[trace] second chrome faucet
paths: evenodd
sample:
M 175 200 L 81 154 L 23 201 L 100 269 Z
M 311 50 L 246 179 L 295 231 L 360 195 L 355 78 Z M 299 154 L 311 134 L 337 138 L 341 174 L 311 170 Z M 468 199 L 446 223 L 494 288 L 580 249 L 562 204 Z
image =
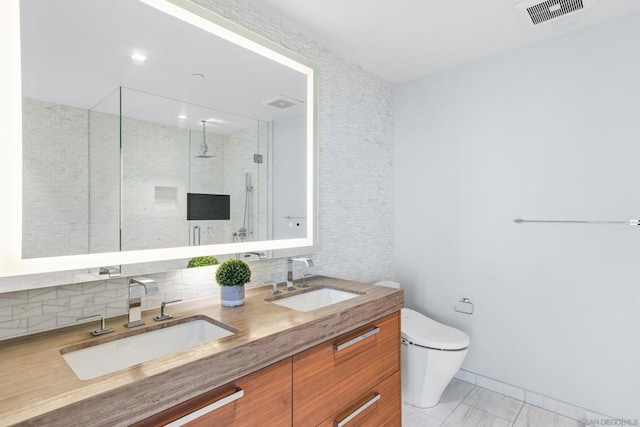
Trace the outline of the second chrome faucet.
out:
M 303 258 L 287 258 L 287 286 L 286 288 L 289 292 L 296 289 L 293 284 L 293 267 L 295 262 L 303 263 L 306 266 L 307 270 L 311 267 L 313 267 L 313 261 L 309 258 L 301 257 Z M 304 283 L 304 279 L 306 275 L 303 275 L 302 282 L 298 287 L 303 288 L 309 286 Z
M 159 291 L 158 285 L 154 280 L 145 278 L 132 278 L 129 280 L 128 321 L 124 326 L 128 328 L 143 325 L 144 323 L 141 318 L 142 310 L 141 297 L 141 293 L 138 287 L 142 287 L 144 289 L 145 295 L 150 295 L 157 294 Z

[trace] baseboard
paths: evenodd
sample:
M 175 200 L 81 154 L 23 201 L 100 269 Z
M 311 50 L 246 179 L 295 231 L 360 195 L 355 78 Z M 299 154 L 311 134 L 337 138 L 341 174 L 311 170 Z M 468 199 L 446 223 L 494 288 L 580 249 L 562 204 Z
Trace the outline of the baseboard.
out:
M 461 369 L 455 376 L 456 379 L 470 383 L 478 386 L 513 398 L 524 402 L 567 417 L 579 421 L 588 425 L 610 425 L 605 423 L 620 419 L 619 418 L 603 415 L 587 409 L 537 393 L 506 383 Z

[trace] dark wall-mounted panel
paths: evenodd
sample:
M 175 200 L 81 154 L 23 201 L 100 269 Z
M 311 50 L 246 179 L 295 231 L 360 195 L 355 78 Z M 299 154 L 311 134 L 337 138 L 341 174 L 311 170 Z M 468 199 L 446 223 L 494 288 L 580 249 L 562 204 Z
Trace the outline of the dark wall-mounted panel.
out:
M 230 195 L 205 194 L 191 193 L 187 193 L 187 220 L 230 220 Z

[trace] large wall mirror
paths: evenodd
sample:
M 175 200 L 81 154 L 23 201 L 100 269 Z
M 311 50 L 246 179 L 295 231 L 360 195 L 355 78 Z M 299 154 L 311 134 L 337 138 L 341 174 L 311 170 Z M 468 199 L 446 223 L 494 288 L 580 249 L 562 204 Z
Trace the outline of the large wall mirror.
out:
M 11 0 L 2 5 L 2 56 L 10 61 L 1 81 L 3 142 L 0 194 L 4 200 L 0 221 L 3 233 L 0 276 L 8 276 L 161 261 L 198 256 L 312 247 L 315 241 L 316 81 L 314 64 L 186 0 Z

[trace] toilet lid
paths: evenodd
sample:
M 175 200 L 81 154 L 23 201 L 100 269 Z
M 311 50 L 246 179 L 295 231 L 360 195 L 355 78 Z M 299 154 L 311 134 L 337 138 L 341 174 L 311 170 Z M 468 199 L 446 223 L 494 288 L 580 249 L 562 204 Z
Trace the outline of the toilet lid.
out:
M 403 308 L 401 316 L 401 325 L 402 337 L 414 344 L 429 348 L 445 350 L 460 350 L 469 346 L 470 342 L 470 337 L 463 332 L 452 327 L 447 326 L 437 322 L 411 309 Z

